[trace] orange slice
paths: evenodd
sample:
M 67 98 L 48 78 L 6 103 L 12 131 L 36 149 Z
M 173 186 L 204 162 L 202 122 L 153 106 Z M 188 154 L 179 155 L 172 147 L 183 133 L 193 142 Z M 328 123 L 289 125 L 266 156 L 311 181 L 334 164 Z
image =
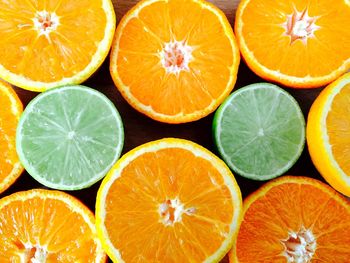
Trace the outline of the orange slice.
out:
M 312 1 L 298 0 L 284 1 L 262 0 L 241 0 L 236 14 L 235 31 L 242 55 L 250 68 L 258 75 L 268 80 L 277 82 L 293 88 L 304 88 L 319 87 L 330 83 L 350 68 L 350 32 L 349 28 L 350 20 L 350 1 L 338 0 L 322 0 Z
M 140 2 L 125 15 L 118 27 L 112 48 L 110 69 L 113 80 L 124 97 L 133 107 L 142 113 L 156 120 L 169 123 L 181 123 L 197 120 L 213 112 L 230 93 L 236 81 L 240 55 L 232 29 L 225 15 L 217 7 L 203 0 L 145 0 Z
M 63 262 L 67 263 L 74 262 L 95 263 L 106 262 L 106 256 L 102 249 L 99 241 L 97 237 L 94 222 L 94 217 L 90 210 L 77 200 L 69 195 L 62 192 L 36 189 L 28 191 L 15 193 L 0 200 L 0 262 L 30 262 L 34 263 L 45 262 Z
M 92 75 L 102 63 L 108 54 L 114 34 L 116 24 L 113 6 L 110 0 L 25 0 L 20 1 L 0 1 L 0 77 L 19 87 L 35 91 L 43 91 L 58 86 L 81 83 Z
M 350 109 L 349 105 L 350 99 L 350 73 L 348 73 L 324 89 L 313 104 L 309 113 L 307 125 L 307 142 L 312 161 L 318 170 L 331 186 L 345 195 L 350 196 L 350 132 Z
M 289 263 L 330 262 L 344 263 L 349 262 L 350 256 L 350 206 L 348 201 L 330 187 L 314 179 L 303 177 L 293 177 L 285 176 L 270 182 L 244 200 L 244 216 L 237 239 L 236 245 L 230 254 L 230 262 L 248 263 L 257 262 Z
M 20 100 L 15 92 L 10 85 L 0 80 L 0 149 L 0 194 L 13 184 L 23 171 L 23 169 L 19 161 L 16 151 L 16 145 L 15 141 L 16 135 L 16 129 L 20 116 L 23 111 L 23 106 Z
M 217 262 L 223 257 L 233 244 L 241 217 L 241 195 L 240 190 L 232 174 L 226 165 L 214 155 L 197 144 L 185 140 L 175 139 L 164 139 L 143 145 L 129 152 L 121 158 L 103 181 L 97 196 L 96 209 L 97 227 L 99 236 L 106 251 L 114 262 Z

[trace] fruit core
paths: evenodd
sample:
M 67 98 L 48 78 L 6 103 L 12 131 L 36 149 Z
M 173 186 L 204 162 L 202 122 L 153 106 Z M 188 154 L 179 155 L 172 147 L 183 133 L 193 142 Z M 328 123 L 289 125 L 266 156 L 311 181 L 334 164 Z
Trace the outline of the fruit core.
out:
M 44 10 L 45 11 L 38 11 L 35 16 L 33 20 L 34 24 L 34 26 L 37 30 L 39 33 L 39 35 L 43 35 L 48 36 L 50 32 L 54 31 L 57 27 L 59 24 L 59 18 L 55 13 L 51 13 Z
M 291 40 L 291 44 L 293 44 L 296 40 L 300 39 L 306 45 L 308 37 L 309 38 L 314 37 L 314 32 L 320 28 L 320 27 L 315 24 L 317 19 L 317 17 L 310 17 L 308 14 L 308 10 L 306 9 L 302 12 L 300 12 L 296 10 L 291 14 L 287 16 L 287 21 L 283 25 L 286 31 L 285 32 L 286 35 L 290 36 Z
M 161 220 L 161 221 L 164 225 L 169 226 L 173 225 L 178 222 L 181 222 L 183 213 L 184 214 L 191 215 L 196 212 L 196 209 L 192 207 L 187 209 L 186 210 L 184 206 L 177 198 L 175 199 L 169 199 L 167 200 L 159 206 L 159 212 Z
M 316 240 L 312 232 L 303 227 L 297 232 L 293 231 L 289 232 L 289 237 L 285 240 L 281 240 L 281 241 L 285 248 L 283 255 L 287 258 L 288 263 L 296 262 L 301 263 L 307 263 L 311 261 L 316 250 Z
M 46 261 L 47 253 L 45 249 L 39 246 L 25 245 L 26 251 L 24 263 L 45 263 Z
M 192 48 L 189 46 L 183 41 L 172 41 L 170 42 L 165 44 L 164 48 L 163 49 L 160 53 L 162 66 L 164 67 L 167 73 L 179 74 L 180 72 L 184 70 L 189 71 L 189 64 L 192 59 Z

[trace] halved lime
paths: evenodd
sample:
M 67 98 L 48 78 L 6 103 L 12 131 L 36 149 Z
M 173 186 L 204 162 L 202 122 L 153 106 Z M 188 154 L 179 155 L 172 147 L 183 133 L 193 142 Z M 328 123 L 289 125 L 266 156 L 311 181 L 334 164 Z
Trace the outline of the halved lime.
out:
M 39 95 L 29 103 L 21 117 L 17 130 L 16 147 L 21 162 L 30 175 L 42 184 L 48 187 L 63 190 L 76 190 L 88 187 L 101 179 L 118 159 L 122 150 L 124 138 L 123 125 L 119 113 L 111 101 L 100 92 L 84 86 L 67 86 L 48 91 Z
M 242 176 L 256 180 L 266 180 L 274 178 L 281 175 L 290 169 L 300 156 L 303 150 L 305 142 L 305 121 L 299 105 L 291 95 L 282 89 L 274 85 L 266 83 L 257 83 L 240 89 L 229 96 L 216 112 L 213 123 L 214 139 L 221 156 L 231 169 Z

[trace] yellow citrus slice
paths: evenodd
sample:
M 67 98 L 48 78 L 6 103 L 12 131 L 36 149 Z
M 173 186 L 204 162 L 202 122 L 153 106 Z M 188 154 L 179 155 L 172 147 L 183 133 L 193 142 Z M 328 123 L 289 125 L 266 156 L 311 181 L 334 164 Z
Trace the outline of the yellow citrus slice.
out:
M 19 87 L 35 91 L 43 91 L 58 86 L 70 84 L 79 84 L 91 76 L 103 62 L 109 51 L 112 42 L 116 24 L 114 10 L 111 0 L 28 0 L 24 1 L 0 1 L 0 77 Z
M 16 151 L 16 145 L 15 141 L 16 135 L 16 130 L 17 126 L 20 116 L 23 111 L 23 106 L 20 100 L 15 92 L 10 85 L 0 80 L 0 149 L 0 194 L 4 191 L 16 181 L 23 171 L 23 168 L 20 163 Z
M 200 146 L 189 141 L 177 139 L 163 139 L 140 146 L 123 156 L 112 169 L 104 180 L 98 192 L 96 204 L 96 216 L 98 233 L 104 247 L 108 254 L 114 262 L 218 262 L 225 255 L 232 245 L 236 236 L 241 217 L 242 202 L 240 190 L 233 175 L 225 164 L 219 158 Z
M 316 0 L 312 1 L 300 0 L 279 1 L 269 0 L 241 0 L 236 14 L 235 31 L 242 55 L 250 68 L 258 75 L 268 80 L 280 83 L 293 88 L 309 88 L 323 86 L 333 81 L 346 72 L 350 67 L 350 32 L 349 28 L 350 20 L 350 2 L 346 0 Z
M 307 142 L 312 161 L 318 170 L 331 186 L 345 195 L 350 196 L 350 132 L 350 109 L 349 105 L 350 101 L 350 73 L 343 76 L 325 88 L 314 102 L 309 113 L 307 125 Z
M 202 0 L 145 0 L 140 2 L 126 14 L 118 26 L 111 54 L 110 72 L 116 85 L 126 100 L 136 109 L 142 113 L 156 120 L 169 123 L 181 123 L 197 120 L 214 111 L 229 94 L 235 85 L 240 58 L 239 50 L 231 27 L 224 13 L 214 5 Z
M 325 262 L 348 263 L 350 258 L 350 230 L 349 226 L 350 216 L 350 206 L 349 202 L 329 186 L 314 179 L 303 177 L 284 176 L 268 183 L 252 194 L 244 202 L 244 214 L 238 235 L 236 244 L 230 255 L 230 262 L 241 263 L 253 263 L 257 262 L 276 263 L 302 263 Z
M 65 193 L 57 191 L 33 189 L 29 191 L 19 192 L 6 197 L 0 200 L 0 262 L 29 262 L 33 263 L 48 262 L 57 262 L 74 263 L 78 262 L 91 263 L 99 263 L 106 262 L 106 257 L 96 233 L 95 222 L 93 213 L 78 200 Z

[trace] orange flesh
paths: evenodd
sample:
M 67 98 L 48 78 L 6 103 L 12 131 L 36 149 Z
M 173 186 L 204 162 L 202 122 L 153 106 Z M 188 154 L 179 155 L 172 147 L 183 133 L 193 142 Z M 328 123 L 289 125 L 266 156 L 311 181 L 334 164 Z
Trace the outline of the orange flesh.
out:
M 77 201 L 69 196 L 68 200 L 65 194 L 58 192 L 43 190 L 33 190 L 31 191 L 17 193 L 9 197 L 10 203 L 4 205 L 4 199 L 0 201 L 0 262 L 22 262 L 21 258 L 27 253 L 27 263 L 34 256 L 35 252 L 39 247 L 44 248 L 47 252 L 46 262 L 96 262 L 97 252 L 96 238 L 91 228 L 94 222 L 93 214 L 86 208 L 80 208 L 87 216 L 90 221 L 89 226 L 81 214 L 74 210 Z M 98 262 L 105 262 L 105 256 L 98 255 L 103 259 Z M 29 196 L 31 192 L 37 192 L 36 196 Z M 66 199 L 65 202 L 55 197 Z M 25 246 L 29 246 L 28 250 Z
M 17 178 L 21 173 L 23 169 L 19 165 L 19 160 L 16 151 L 15 141 L 16 129 L 20 115 L 23 110 L 23 107 L 15 92 L 14 92 L 10 86 L 0 81 L 0 149 L 0 193 L 7 189 Z M 11 108 L 16 108 L 18 112 L 13 112 Z M 15 166 L 19 166 L 17 171 L 14 170 Z M 8 180 L 7 184 L 4 180 Z M 10 175 L 13 178 L 9 178 Z M 15 103 L 14 105 L 13 100 Z
M 151 106 L 154 111 L 166 115 L 187 114 L 203 110 L 218 99 L 227 89 L 231 74 L 232 67 L 236 67 L 238 58 L 233 53 L 233 48 L 226 31 L 216 15 L 212 11 L 202 7 L 200 1 L 176 0 L 158 1 L 142 8 L 137 16 L 130 19 L 123 29 L 119 29 L 120 39 L 117 57 L 115 61 L 119 77 L 124 85 L 130 89 L 130 93 L 142 104 L 146 106 Z M 161 62 L 161 52 L 166 44 L 172 41 L 183 41 L 192 48 L 192 58 L 188 66 L 190 70 L 183 70 L 179 74 L 167 73 Z
M 129 163 L 122 171 L 120 176 L 111 186 L 107 196 L 105 225 L 111 242 L 119 251 L 123 260 L 128 263 L 139 259 L 146 262 L 183 262 L 202 261 L 217 251 L 229 232 L 234 210 L 232 198 L 229 188 L 225 185 L 222 175 L 209 161 L 196 156 L 188 150 L 176 148 L 169 148 L 143 154 Z M 160 212 L 160 205 L 174 199 L 178 200 L 189 213 L 182 213 L 180 220 L 175 221 L 176 213 L 174 207 L 169 209 L 171 223 L 167 226 L 162 220 L 164 214 Z
M 278 71 L 283 74 L 296 77 L 304 77 L 308 76 L 315 77 L 328 75 L 342 66 L 350 57 L 350 32 L 347 25 L 350 25 L 350 6 L 342 0 L 331 1 L 327 0 L 312 0 L 308 1 L 302 0 L 285 1 L 263 0 L 249 0 L 242 17 L 243 27 L 242 33 L 244 38 L 245 43 L 256 59 L 261 64 L 271 70 Z M 314 37 L 308 37 L 307 45 L 301 40 L 297 40 L 291 43 L 291 37 L 286 34 L 286 29 L 284 24 L 287 20 L 287 16 L 293 14 L 295 10 L 293 4 L 298 12 L 302 12 L 306 10 L 310 17 L 315 17 L 315 24 L 320 28 L 314 31 Z
M 350 162 L 349 164 L 350 156 L 350 109 L 349 105 L 350 101 L 350 84 L 346 84 L 334 98 L 332 104 L 330 111 L 328 113 L 326 120 L 327 132 L 333 156 L 345 174 L 350 175 Z
M 103 39 L 105 32 L 106 22 L 106 15 L 102 7 L 102 0 L 86 1 L 74 0 L 51 0 L 47 1 L 43 0 L 36 1 L 28 0 L 26 1 L 4 1 L 0 2 L 0 32 L 2 37 L 0 41 L 0 64 L 11 72 L 19 75 L 23 75 L 32 80 L 44 82 L 53 82 L 68 78 L 81 71 L 90 63 L 92 56 L 96 53 L 99 42 Z M 59 19 L 59 24 L 56 29 L 50 32 L 48 37 L 39 34 L 38 30 L 35 28 L 33 20 L 36 16 L 37 12 L 45 10 L 57 15 Z M 43 18 L 44 27 L 48 27 L 53 24 L 48 22 Z
M 287 262 L 286 257 L 282 255 L 285 249 L 281 241 L 288 239 L 289 231 L 298 232 L 302 226 L 311 230 L 316 239 L 317 246 L 316 251 L 312 259 L 318 262 L 347 262 L 350 257 L 350 208 L 349 203 L 341 198 L 334 190 L 312 179 L 295 179 L 291 177 L 286 177 L 278 181 L 270 183 L 254 194 L 245 201 L 245 215 L 238 236 L 236 248 L 236 255 L 240 263 L 263 262 Z

